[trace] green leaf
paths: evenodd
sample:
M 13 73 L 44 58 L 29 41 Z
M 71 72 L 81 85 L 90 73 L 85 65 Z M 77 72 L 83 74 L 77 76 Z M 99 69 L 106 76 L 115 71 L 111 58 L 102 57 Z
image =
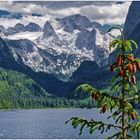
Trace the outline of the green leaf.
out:
M 122 49 L 123 42 L 121 41 L 123 40 L 119 40 L 118 43 L 120 49 Z
M 132 51 L 132 49 L 131 44 L 129 40 L 128 39 L 125 43 L 126 51 Z
M 109 124 L 107 127 L 108 130 L 112 128 L 111 127 Z
M 138 58 L 135 59 L 136 62 L 140 62 L 140 59 Z
M 132 86 L 134 90 L 135 93 L 139 92 L 138 91 L 137 87 L 133 84 Z
M 133 40 L 129 40 L 128 41 L 132 43 L 130 44 L 133 44 L 137 49 L 138 47 L 137 43 Z
M 84 127 L 87 123 L 87 121 L 85 119 L 83 123 L 81 126 L 79 135 L 83 134 L 82 133 L 82 131 Z
M 93 125 L 91 128 L 90 126 L 90 131 L 89 131 L 91 135 L 97 128 L 96 126 L 95 129 Z
M 75 129 L 76 127 L 79 123 L 79 118 L 74 118 L 72 122 L 72 125 Z
M 111 106 L 113 106 L 114 108 L 115 104 L 114 100 L 111 100 Z
M 121 87 L 120 88 L 121 81 L 116 82 L 113 86 L 112 84 L 111 90 L 115 92 L 119 92 L 118 91 Z
M 64 123 L 66 124 L 72 120 L 74 119 L 72 118 L 71 118 Z
M 129 114 L 128 115 L 128 119 L 129 123 L 131 120 L 131 118 Z
M 109 44 L 109 49 L 111 52 L 111 48 L 114 48 L 119 41 L 118 39 L 114 40 Z
M 102 128 L 101 133 L 102 134 L 104 132 L 105 128 L 104 129 L 104 125 L 105 124 L 101 125 L 101 130 Z
M 96 89 L 91 86 L 87 84 L 83 84 L 79 86 L 78 86 L 75 91 L 75 96 L 78 96 L 78 94 L 87 93 L 91 94 L 92 93 L 98 91 Z
M 115 124 L 119 123 L 117 122 L 122 119 L 122 115 L 121 115 L 116 119 Z
M 117 80 L 118 76 L 119 75 L 116 76 L 111 79 L 111 83 L 115 82 Z
M 129 84 L 127 83 L 126 84 L 125 82 L 124 87 L 126 91 L 129 87 Z
M 97 106 L 100 107 L 101 107 L 101 106 L 103 102 L 104 96 L 101 96 L 98 100 Z

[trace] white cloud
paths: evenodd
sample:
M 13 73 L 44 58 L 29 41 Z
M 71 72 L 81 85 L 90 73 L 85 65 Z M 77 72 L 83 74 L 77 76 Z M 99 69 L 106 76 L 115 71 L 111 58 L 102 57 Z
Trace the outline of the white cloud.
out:
M 0 18 L 0 25 L 4 26 L 5 28 L 12 27 L 16 24 L 20 22 L 20 20 L 16 19 L 12 19 Z
M 34 13 L 35 12 L 36 14 L 36 12 L 42 14 L 43 16 L 45 12 L 46 14 L 47 8 L 44 6 L 38 5 L 35 3 L 31 3 L 25 2 L 27 3 L 20 2 L 16 3 L 12 2 L 7 3 L 7 2 L 0 1 L 0 9 L 4 9 L 9 10 L 16 12 L 22 12 L 27 14 Z
M 59 18 L 75 14 L 79 14 L 87 16 L 91 21 L 96 21 L 102 24 L 123 24 L 125 20 L 128 10 L 129 6 L 131 2 L 125 2 L 122 4 L 116 4 L 116 2 L 94 2 L 85 2 L 85 4 L 84 6 L 84 2 L 79 2 L 79 6 L 78 7 L 78 2 L 69 5 L 66 1 L 63 6 L 62 4 L 63 4 L 62 0 L 60 3 L 58 7 L 57 8 L 57 3 L 59 3 L 60 2 L 55 3 L 55 2 L 50 3 L 44 2 L 6 2 L 0 1 L 0 9 L 5 9 L 17 12 L 21 12 L 25 14 L 24 15 L 23 19 L 20 20 L 16 19 L 0 19 L 0 24 L 6 26 L 4 27 L 14 26 L 15 24 L 21 22 L 19 23 L 27 24 L 30 22 L 35 22 L 41 26 L 45 25 L 44 24 L 48 19 Z M 30 15 L 32 13 L 38 13 L 43 15 L 43 17 L 34 17 Z M 65 6 L 66 4 L 66 8 Z
M 26 16 L 24 17 L 23 18 L 20 22 L 21 23 L 25 25 L 26 25 L 30 22 L 34 22 L 38 24 L 42 27 L 43 27 L 45 22 L 51 18 L 47 16 L 40 17 Z
M 0 25 L 2 25 L 6 28 L 10 27 L 14 27 L 17 23 L 21 23 L 25 25 L 26 25 L 31 22 L 35 22 L 36 23 L 42 27 L 43 27 L 45 22 L 51 18 L 46 16 L 40 17 L 26 16 L 21 19 L 12 19 L 0 18 Z
M 80 13 L 80 8 L 74 8 L 76 7 L 72 8 L 68 8 L 64 9 L 56 10 L 55 11 L 50 9 L 47 14 L 50 14 L 51 16 L 59 18 L 59 17 L 63 17 L 71 15 Z
M 80 11 L 81 14 L 86 16 L 90 19 L 94 21 L 96 21 L 102 24 L 123 24 L 125 20 L 128 10 L 129 6 L 130 6 L 131 2 L 126 2 L 122 4 L 114 4 L 107 6 L 108 5 L 102 6 L 96 6 L 94 5 L 82 7 Z

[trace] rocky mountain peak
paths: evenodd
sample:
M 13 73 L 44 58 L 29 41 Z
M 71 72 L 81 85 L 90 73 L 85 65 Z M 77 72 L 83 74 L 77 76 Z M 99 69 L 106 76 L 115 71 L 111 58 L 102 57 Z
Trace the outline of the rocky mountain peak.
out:
M 14 27 L 14 29 L 18 32 L 22 31 L 26 31 L 26 29 L 24 25 L 20 23 L 17 23 Z
M 93 47 L 95 47 L 96 32 L 96 30 L 94 29 L 91 31 L 89 31 L 85 29 L 86 30 L 84 30 L 79 34 L 77 38 L 76 43 L 77 48 L 82 49 L 80 48 L 85 48 L 89 50 L 93 49 Z
M 0 37 L 4 37 L 3 36 L 6 30 L 4 27 L 5 26 L 0 25 L 0 35 L 1 33 Z
M 26 26 L 26 30 L 31 32 L 35 32 L 42 31 L 42 28 L 37 24 L 33 22 L 31 22 L 27 25 Z
M 26 26 L 20 23 L 18 23 L 13 27 L 8 27 L 8 29 L 4 29 L 1 25 L 0 27 L 0 31 L 1 29 L 6 36 L 11 35 L 22 32 L 27 32 L 25 31 L 30 32 L 41 32 L 42 30 L 42 29 L 38 24 L 31 22 L 27 25 Z
M 61 19 L 62 20 L 59 19 L 61 23 L 64 28 L 64 31 L 71 32 L 76 29 L 81 30 L 92 26 L 92 24 L 88 18 L 79 14 L 75 14 L 75 15 L 68 16 Z
M 99 23 L 94 21 L 92 24 L 95 28 L 97 28 L 101 29 L 102 27 L 103 26 Z
M 52 36 L 55 35 L 55 31 L 50 22 L 48 21 L 47 21 L 44 26 L 43 31 L 44 31 L 43 38 L 47 38 Z

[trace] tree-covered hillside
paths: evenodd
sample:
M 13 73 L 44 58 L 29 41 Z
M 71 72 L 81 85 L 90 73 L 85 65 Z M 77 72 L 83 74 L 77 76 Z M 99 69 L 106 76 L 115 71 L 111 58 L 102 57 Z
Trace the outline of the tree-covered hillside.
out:
M 78 100 L 71 99 L 69 100 L 65 98 L 56 97 L 49 94 L 36 83 L 30 78 L 26 75 L 15 71 L 6 70 L 2 68 L 0 68 L 0 109 L 28 108 L 37 108 L 56 107 L 89 107 L 89 108 L 94 106 L 94 102 L 90 99 Z
M 43 98 L 46 97 L 46 99 L 49 95 L 38 85 L 30 78 L 27 76 L 21 73 L 12 71 L 5 70 L 1 68 L 0 69 L 0 108 L 16 108 L 21 107 L 36 106 L 36 105 L 32 103 L 37 103 L 37 100 L 39 103 L 39 97 L 41 100 L 42 96 Z

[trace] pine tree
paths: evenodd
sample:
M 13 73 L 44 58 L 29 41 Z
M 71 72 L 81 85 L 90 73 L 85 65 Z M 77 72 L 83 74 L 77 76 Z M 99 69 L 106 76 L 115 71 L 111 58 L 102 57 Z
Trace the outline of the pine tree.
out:
M 80 134 L 82 134 L 82 131 L 84 127 L 90 128 L 89 129 L 90 134 L 92 134 L 96 129 L 101 131 L 102 134 L 105 130 L 106 132 L 110 129 L 114 128 L 118 130 L 116 133 L 111 136 L 107 137 L 110 139 L 115 138 L 120 138 L 124 139 L 129 138 L 136 138 L 134 137 L 140 138 L 140 117 L 138 113 L 134 107 L 133 104 L 138 104 L 140 101 L 140 97 L 136 84 L 136 70 L 140 70 L 140 59 L 138 58 L 134 59 L 133 51 L 134 47 L 139 48 L 134 40 L 125 40 L 123 31 L 118 27 L 112 27 L 109 31 L 109 32 L 113 30 L 114 29 L 118 29 L 121 33 L 121 37 L 113 40 L 110 44 L 109 47 L 111 50 L 112 48 L 118 53 L 114 63 L 110 65 L 110 69 L 111 73 L 115 72 L 114 73 L 115 76 L 111 79 L 111 93 L 109 93 L 103 92 L 87 84 L 80 85 L 76 90 L 77 93 L 88 93 L 91 95 L 92 99 L 96 101 L 97 103 L 97 107 L 101 109 L 100 113 L 103 113 L 110 112 L 110 114 L 107 118 L 108 120 L 112 118 L 113 118 L 114 122 L 115 123 L 106 123 L 103 121 L 88 120 L 77 117 L 73 117 L 66 122 L 67 124 L 70 120 L 72 123 L 73 128 L 77 128 L 77 126 L 80 126 Z

